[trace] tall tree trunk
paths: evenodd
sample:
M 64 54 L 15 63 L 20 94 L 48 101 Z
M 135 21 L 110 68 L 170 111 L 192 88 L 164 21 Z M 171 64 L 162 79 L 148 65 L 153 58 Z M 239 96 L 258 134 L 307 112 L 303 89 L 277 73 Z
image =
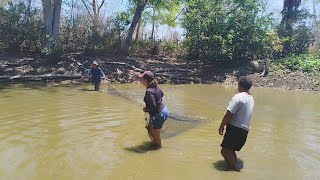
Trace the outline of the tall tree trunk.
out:
M 49 46 L 56 45 L 58 45 L 59 41 L 59 34 L 60 20 L 61 10 L 62 0 L 42 0 L 43 12 L 44 18 L 44 22 L 45 30 L 46 34 L 53 38 L 54 41 L 51 43 L 47 42 Z
M 129 54 L 129 51 L 132 43 L 132 39 L 134 32 L 136 26 L 138 22 L 141 18 L 141 16 L 148 2 L 148 0 L 144 0 L 144 2 L 140 4 L 140 2 L 137 6 L 130 26 L 128 32 L 125 42 L 122 49 L 123 53 L 127 55 Z
M 93 36 L 99 35 L 98 34 L 98 32 L 100 11 L 103 6 L 105 2 L 105 0 L 102 0 L 99 6 L 97 0 L 92 0 L 92 3 L 87 4 L 88 2 L 84 0 L 81 0 L 89 14 L 92 21 L 92 32 Z M 89 9 L 89 5 L 91 6 Z M 92 10 L 91 8 L 92 6 Z
M 98 21 L 99 17 L 98 16 L 98 12 L 97 7 L 96 0 L 92 0 L 93 14 L 93 33 L 95 36 L 98 32 Z
M 150 39 L 153 43 L 155 38 L 154 37 L 155 32 L 154 34 L 155 28 L 155 18 L 154 20 L 155 16 L 155 9 L 153 9 L 152 24 L 152 29 Z
M 29 21 L 31 17 L 31 8 L 32 0 L 28 0 L 27 2 L 27 6 L 25 7 L 27 7 L 25 15 L 27 16 L 27 21 Z
M 53 24 L 52 22 L 53 33 L 52 33 L 55 39 L 55 42 L 58 43 L 59 43 L 59 34 L 60 22 L 61 12 L 62 0 L 54 0 L 53 15 Z
M 45 31 L 47 35 L 52 35 L 53 30 L 52 28 L 53 16 L 52 11 L 53 13 L 53 3 L 52 5 L 51 0 L 42 0 L 43 12 L 44 21 L 44 25 Z
M 138 22 L 136 31 L 136 35 L 135 40 L 139 40 L 139 36 L 141 24 L 141 18 Z

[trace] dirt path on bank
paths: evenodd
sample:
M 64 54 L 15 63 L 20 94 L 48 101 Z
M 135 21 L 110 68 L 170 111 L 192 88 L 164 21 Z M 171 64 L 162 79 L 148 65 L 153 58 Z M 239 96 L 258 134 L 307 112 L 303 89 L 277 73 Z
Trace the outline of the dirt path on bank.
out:
M 57 58 L 50 59 L 38 57 L 25 57 L 15 54 L 0 54 L 0 55 L 0 76 L 17 76 L 58 75 L 62 77 L 65 75 L 78 75 L 73 79 L 68 81 L 71 83 L 80 83 L 84 81 L 79 75 L 84 75 L 84 71 L 90 68 L 92 61 L 97 61 L 102 70 L 106 73 L 107 79 L 112 82 L 117 83 L 128 83 L 137 81 L 136 74 L 142 70 L 149 70 L 155 73 L 160 83 L 170 83 L 177 84 L 198 83 L 209 84 L 216 83 L 233 86 L 237 84 L 237 78 L 242 75 L 249 75 L 253 78 L 255 87 L 263 87 L 278 88 L 290 90 L 320 91 L 320 74 L 312 75 L 298 71 L 294 72 L 284 69 L 279 69 L 271 64 L 268 76 L 265 77 L 261 76 L 261 72 L 257 72 L 249 64 L 234 68 L 219 68 L 212 64 L 197 60 L 184 60 L 173 57 L 160 55 L 153 56 L 148 54 L 128 57 L 107 55 L 99 56 L 95 56 L 78 53 L 65 54 Z M 19 78 L 15 79 L 6 78 L 5 82 L 19 81 Z M 58 78 L 53 78 L 49 81 L 59 81 L 68 79 Z M 23 79 L 23 81 L 28 81 L 28 79 Z

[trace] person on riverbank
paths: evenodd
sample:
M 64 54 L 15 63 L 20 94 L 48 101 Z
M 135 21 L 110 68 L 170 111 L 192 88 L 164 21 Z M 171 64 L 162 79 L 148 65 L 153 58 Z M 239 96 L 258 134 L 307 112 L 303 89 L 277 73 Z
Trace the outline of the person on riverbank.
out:
M 240 151 L 246 141 L 250 126 L 250 122 L 252 115 L 254 105 L 254 101 L 252 96 L 249 91 L 252 86 L 252 80 L 247 76 L 241 76 L 238 81 L 238 89 L 239 93 L 233 96 L 232 100 L 229 103 L 229 105 L 218 130 L 220 135 L 223 135 L 224 131 L 224 127 L 226 126 L 226 132 L 224 136 L 223 140 L 221 144 L 222 149 L 221 150 L 221 154 L 224 158 L 230 168 L 236 171 L 240 172 L 240 167 L 238 167 L 236 163 L 237 161 L 237 156 L 235 151 Z
M 157 80 L 155 78 L 153 73 L 149 71 L 145 71 L 145 72 L 138 74 L 139 80 L 146 88 L 146 90 L 144 98 L 145 106 L 142 111 L 149 113 L 150 117 L 149 123 L 146 127 L 152 139 L 152 145 L 154 149 L 158 149 L 162 147 L 160 133 L 161 135 L 161 129 L 169 114 L 168 108 L 165 105 L 162 99 L 164 95 L 163 91 L 159 88 Z
M 91 63 L 91 69 L 89 75 L 90 77 L 91 75 L 91 81 L 94 83 L 95 87 L 95 91 L 100 91 L 100 85 L 102 81 L 105 77 L 105 75 L 103 71 L 101 69 L 96 61 L 93 61 L 92 65 Z

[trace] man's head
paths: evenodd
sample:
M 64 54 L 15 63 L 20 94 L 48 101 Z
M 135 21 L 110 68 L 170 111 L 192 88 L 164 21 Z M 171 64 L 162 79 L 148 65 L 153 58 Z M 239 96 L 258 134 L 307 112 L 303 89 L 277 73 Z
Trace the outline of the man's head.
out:
M 94 62 L 90 65 L 95 68 L 99 65 L 98 64 L 97 61 L 92 61 Z
M 252 79 L 250 77 L 246 76 L 241 76 L 238 81 L 238 89 L 240 92 L 245 91 L 247 91 L 252 87 L 253 83 Z

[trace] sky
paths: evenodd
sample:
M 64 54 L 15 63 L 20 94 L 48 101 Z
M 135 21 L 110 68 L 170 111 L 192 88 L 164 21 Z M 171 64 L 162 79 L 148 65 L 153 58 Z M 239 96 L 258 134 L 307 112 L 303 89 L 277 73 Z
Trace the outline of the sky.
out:
M 128 4 L 128 0 L 110 0 L 108 1 L 107 2 L 107 6 L 108 10 L 109 8 L 111 9 L 110 13 L 119 11 L 120 10 L 124 10 L 127 4 Z M 282 8 L 283 4 L 283 0 L 266 0 L 269 2 L 270 6 L 270 10 L 272 11 L 276 11 L 280 12 Z M 302 0 L 302 6 L 306 7 L 307 8 L 311 8 L 312 2 L 312 0 Z
M 103 10 L 102 10 L 105 16 L 111 16 L 118 12 L 123 11 L 125 11 L 127 6 L 128 6 L 128 0 L 106 0 L 105 3 Z M 281 14 L 280 13 L 282 9 L 283 3 L 284 0 L 265 0 L 269 3 L 268 11 L 273 12 L 274 12 L 276 20 L 281 18 Z M 183 38 L 183 30 L 182 28 L 178 26 L 177 28 L 170 28 L 169 30 L 168 26 L 162 26 L 158 28 L 158 32 L 157 30 L 156 33 L 157 38 L 162 38 L 165 36 L 167 36 L 168 32 L 173 32 L 175 31 L 179 33 L 181 38 Z M 314 0 L 302 0 L 302 7 L 304 7 L 310 9 L 312 8 L 312 1 Z M 147 26 L 146 33 L 151 31 L 151 25 Z M 38 6 L 41 6 L 41 1 L 39 0 L 35 0 L 33 1 L 39 2 Z M 320 12 L 320 5 L 319 3 L 318 12 Z M 96 1 L 100 2 L 103 0 L 98 0 Z M 5 0 L 0 0 L 0 1 L 4 1 Z M 63 0 L 61 1 L 65 1 L 67 0 Z
M 123 11 L 125 11 L 127 6 L 128 6 L 128 0 L 108 0 L 106 1 L 105 2 L 105 6 L 103 12 L 105 16 L 109 16 L 113 15 L 118 12 Z M 275 16 L 275 18 L 281 18 L 280 12 L 282 9 L 283 4 L 283 0 L 267 0 L 269 5 L 268 10 L 268 11 L 273 12 L 274 12 Z M 166 34 L 167 34 L 169 29 L 168 26 L 161 26 L 163 27 L 159 27 L 158 32 L 156 32 L 157 36 L 160 38 Z M 312 1 L 314 0 L 302 0 L 302 7 L 304 7 L 310 9 L 312 8 Z M 178 27 L 173 29 L 171 27 L 170 31 L 177 31 L 182 35 L 184 30 L 180 27 Z M 34 0 L 39 2 L 38 6 L 41 6 L 40 0 Z M 147 27 L 147 31 L 151 31 L 151 27 Z M 318 12 L 320 12 L 320 5 L 319 3 Z M 102 0 L 98 0 L 99 3 Z M 0 1 L 4 1 L 5 0 L 0 0 Z
M 117 12 L 125 10 L 125 9 L 128 4 L 128 0 L 109 0 L 108 2 L 107 0 L 106 9 L 110 10 L 105 14 L 107 15 L 111 15 Z M 270 12 L 274 12 L 276 18 L 281 18 L 280 12 L 281 12 L 283 5 L 283 0 L 267 0 L 269 5 L 268 9 Z M 304 7 L 310 9 L 312 8 L 312 0 L 302 0 L 302 7 Z M 156 34 L 160 37 L 163 36 L 164 32 L 167 33 L 168 29 L 167 25 L 163 27 L 160 27 L 158 33 Z M 181 34 L 183 33 L 183 29 L 179 27 L 170 30 L 175 30 L 179 32 Z

